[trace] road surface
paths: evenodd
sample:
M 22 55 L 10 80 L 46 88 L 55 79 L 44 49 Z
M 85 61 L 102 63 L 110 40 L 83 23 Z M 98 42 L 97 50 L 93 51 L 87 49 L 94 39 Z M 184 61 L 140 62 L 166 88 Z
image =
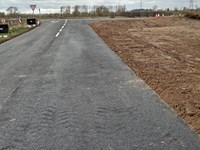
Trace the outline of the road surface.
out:
M 88 25 L 93 20 L 61 20 L 59 21 L 44 21 L 41 26 L 21 36 L 0 45 L 0 150 L 64 150 L 68 149 L 79 150 L 96 150 L 155 150 L 159 149 L 166 150 L 200 150 L 200 142 L 199 138 L 155 93 L 123 63 L 113 51 L 109 48 L 105 44 Z

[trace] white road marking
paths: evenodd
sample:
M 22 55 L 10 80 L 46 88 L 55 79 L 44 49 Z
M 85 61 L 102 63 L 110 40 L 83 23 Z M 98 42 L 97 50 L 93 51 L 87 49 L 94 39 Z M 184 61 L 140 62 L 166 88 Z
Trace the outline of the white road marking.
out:
M 10 122 L 12 122 L 16 120 L 17 119 L 14 119 L 10 120 Z
M 58 37 L 60 33 L 59 31 L 56 35 L 56 37 Z
M 58 21 L 51 21 L 51 23 L 56 23 L 60 21 Z
M 58 32 L 55 37 L 58 37 L 60 33 L 61 33 L 65 26 L 67 22 L 67 19 L 61 28 Z
M 26 75 L 20 75 L 17 77 L 22 78 L 24 78 L 28 76 Z

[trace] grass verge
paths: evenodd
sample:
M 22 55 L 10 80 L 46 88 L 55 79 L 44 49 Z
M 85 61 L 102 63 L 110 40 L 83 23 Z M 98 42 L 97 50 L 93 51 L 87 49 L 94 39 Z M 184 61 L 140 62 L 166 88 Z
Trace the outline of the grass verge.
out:
M 31 28 L 26 27 L 28 26 L 12 26 L 14 27 L 10 27 L 10 30 L 8 35 L 6 36 L 8 37 L 1 37 L 1 33 L 0 36 L 0 44 L 7 41 L 12 39 L 29 31 L 33 29 Z

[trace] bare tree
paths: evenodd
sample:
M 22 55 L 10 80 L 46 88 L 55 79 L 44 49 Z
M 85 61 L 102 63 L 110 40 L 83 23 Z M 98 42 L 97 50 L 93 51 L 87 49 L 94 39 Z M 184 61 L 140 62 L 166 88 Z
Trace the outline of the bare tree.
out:
M 89 7 L 86 5 L 82 5 L 81 8 L 81 12 L 88 12 Z
M 0 12 L 0 17 L 5 17 L 5 13 L 4 12 Z
M 176 12 L 178 12 L 178 7 L 175 7 L 174 10 Z
M 114 12 L 114 8 L 115 7 L 111 6 L 106 7 L 108 8 L 109 12 Z
M 155 6 L 154 4 L 153 9 L 155 12 L 158 8 L 158 6 L 156 5 Z
M 96 13 L 98 16 L 108 16 L 109 14 L 109 9 L 107 7 L 103 6 L 99 6 L 98 8 L 97 6 Z
M 66 13 L 69 14 L 71 13 L 71 6 L 66 6 Z
M 66 7 L 65 6 L 61 6 L 60 9 L 62 15 L 65 11 L 66 9 Z
M 80 8 L 82 8 L 78 5 L 77 5 L 75 6 L 74 7 L 73 16 L 80 16 Z
M 9 12 L 7 13 L 12 15 L 17 13 L 18 9 L 17 7 L 11 6 L 5 11 Z

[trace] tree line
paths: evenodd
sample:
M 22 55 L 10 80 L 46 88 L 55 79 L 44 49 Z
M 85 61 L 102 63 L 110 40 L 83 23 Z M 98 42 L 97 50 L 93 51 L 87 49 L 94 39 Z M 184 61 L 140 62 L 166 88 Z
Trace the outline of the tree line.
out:
M 200 10 L 199 8 L 192 10 L 185 8 L 181 10 L 177 9 L 179 8 L 175 8 L 172 10 L 169 9 L 161 10 L 156 9 L 159 7 L 155 6 L 151 9 L 135 9 L 131 11 L 126 11 L 126 7 L 125 5 L 107 6 L 102 5 L 98 6 L 97 5 L 93 6 L 81 5 L 76 5 L 74 6 L 61 6 L 60 8 L 60 12 L 56 13 L 44 14 L 36 14 L 35 17 L 43 19 L 44 18 L 55 18 L 59 19 L 59 18 L 80 17 L 113 17 L 117 16 L 134 17 L 152 17 L 158 14 L 162 15 L 163 14 L 168 16 L 170 15 L 174 15 L 185 14 L 189 11 L 195 12 L 199 12 Z M 20 12 L 18 8 L 14 6 L 10 6 L 6 11 L 6 15 L 4 12 L 0 12 L 0 18 L 29 18 L 34 16 L 31 14 L 26 14 L 20 13 Z
M 80 5 L 76 5 L 74 6 L 62 6 L 60 7 L 60 11 L 61 12 L 48 14 L 49 13 L 36 14 L 35 17 L 46 18 L 57 18 L 76 17 L 93 17 L 97 16 L 101 17 L 115 15 L 119 15 L 127 10 L 125 5 L 109 6 L 100 5 L 100 6 L 95 5 L 95 6 Z M 19 9 L 18 8 L 14 6 L 10 6 L 6 11 L 7 13 L 5 14 L 4 12 L 0 12 L 0 17 L 6 17 L 10 18 L 23 17 L 27 18 L 32 16 L 32 14 L 26 14 L 20 13 Z

